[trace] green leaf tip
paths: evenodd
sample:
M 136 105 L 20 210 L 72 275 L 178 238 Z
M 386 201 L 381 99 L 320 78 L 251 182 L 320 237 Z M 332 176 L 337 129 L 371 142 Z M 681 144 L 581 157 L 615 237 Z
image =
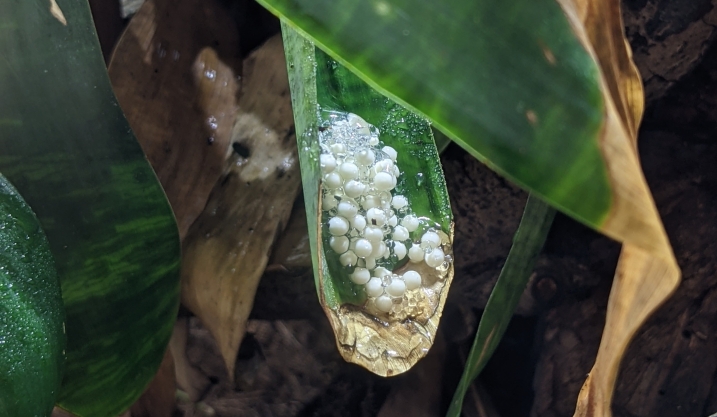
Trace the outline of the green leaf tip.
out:
M 432 343 L 453 275 L 452 249 L 453 223 L 447 191 L 429 122 L 376 91 L 287 25 L 282 24 L 295 119 L 313 259 L 320 300 L 335 332 L 340 353 L 348 361 L 359 364 L 380 375 L 388 376 L 406 371 L 425 355 Z

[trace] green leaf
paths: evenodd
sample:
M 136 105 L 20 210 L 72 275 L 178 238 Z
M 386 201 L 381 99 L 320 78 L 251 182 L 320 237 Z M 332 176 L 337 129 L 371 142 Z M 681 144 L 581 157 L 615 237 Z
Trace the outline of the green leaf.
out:
M 461 379 L 455 393 L 447 415 L 451 417 L 459 417 L 465 394 L 471 383 L 479 374 L 494 352 L 507 328 L 514 311 L 529 280 L 535 261 L 543 246 L 554 217 L 555 210 L 531 194 L 528 199 L 520 225 L 515 235 L 511 249 L 482 315 L 476 335 Z
M 0 415 L 10 417 L 50 416 L 61 382 L 66 340 L 64 330 L 65 313 L 63 308 L 59 282 L 48 242 L 37 219 L 31 209 L 11 184 L 0 174 Z
M 135 401 L 153 376 L 162 359 L 176 316 L 179 300 L 179 242 L 175 221 L 157 179 L 134 138 L 112 93 L 87 2 L 82 0 L 58 1 L 59 8 L 51 13 L 51 2 L 46 0 L 0 0 L 0 156 L 0 169 L 13 183 L 36 212 L 50 242 L 60 278 L 67 317 L 67 364 L 58 404 L 79 416 L 116 416 Z
M 326 225 L 330 217 L 319 209 L 318 201 L 322 195 L 320 187 L 322 177 L 319 167 L 319 128 L 328 129 L 327 114 L 356 114 L 379 130 L 380 146 L 391 146 L 398 152 L 397 164 L 401 171 L 394 194 L 407 196 L 413 214 L 426 222 L 411 236 L 414 243 L 429 226 L 443 233 L 447 242 L 443 248 L 450 251 L 453 235 L 453 223 L 449 200 L 438 155 L 429 122 L 377 92 L 347 69 L 319 50 L 289 27 L 283 26 L 285 46 L 294 111 L 312 252 L 320 300 L 335 331 L 340 352 L 346 360 L 357 363 L 381 375 L 390 375 L 406 371 L 427 352 L 432 343 L 453 273 L 452 263 L 440 271 L 421 263 L 408 263 L 408 257 L 399 260 L 394 256 L 378 261 L 380 265 L 398 274 L 408 270 L 419 271 L 423 278 L 423 289 L 410 291 L 390 313 L 381 313 L 366 295 L 363 285 L 354 284 L 349 276 L 354 267 L 343 267 L 339 261 L 339 255 L 330 248 L 330 235 Z M 322 201 L 333 198 L 328 190 Z M 364 196 L 356 199 L 363 204 Z
M 381 0 L 369 1 L 330 0 L 258 0 L 263 6 L 286 19 L 332 56 L 382 93 L 426 116 L 454 141 L 495 170 L 535 193 L 551 204 L 593 226 L 599 226 L 607 216 L 612 200 L 606 169 L 597 142 L 605 110 L 599 83 L 599 71 L 593 59 L 575 37 L 560 6 L 553 0 L 514 0 L 510 2 L 450 0 L 440 1 Z
M 319 279 L 320 275 L 325 273 L 324 266 L 318 262 L 319 256 L 318 235 L 319 225 L 317 221 L 319 210 L 320 183 L 317 179 L 321 178 L 320 167 L 318 163 L 320 151 L 318 139 L 318 128 L 319 120 L 317 116 L 318 103 L 317 98 L 316 69 L 314 56 L 315 52 L 314 44 L 299 35 L 282 21 L 282 35 L 285 51 L 297 142 L 301 169 L 302 183 L 310 244 L 310 248 L 317 291 L 321 294 Z M 336 304 L 335 300 L 330 302 Z
M 430 126 L 426 120 L 418 116 L 377 92 L 347 69 L 317 48 L 315 54 L 317 69 L 317 101 L 322 110 L 338 111 L 357 114 L 365 120 L 379 129 L 381 140 L 398 151 L 397 163 L 403 172 L 395 189 L 396 193 L 408 196 L 413 212 L 420 217 L 427 217 L 440 224 L 443 231 L 449 235 L 452 225 L 452 212 L 438 153 Z M 330 272 L 325 276 L 333 281 L 333 287 L 339 295 L 339 302 L 361 303 L 366 299 L 362 287 L 351 283 L 347 273 L 329 247 L 330 234 L 324 229 L 323 245 Z M 388 269 L 393 270 L 398 266 L 394 262 Z

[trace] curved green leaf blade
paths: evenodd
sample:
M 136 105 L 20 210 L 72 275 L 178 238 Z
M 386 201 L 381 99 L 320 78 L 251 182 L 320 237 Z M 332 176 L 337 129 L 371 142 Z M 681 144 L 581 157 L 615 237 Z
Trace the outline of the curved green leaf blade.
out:
M 175 221 L 163 192 L 122 114 L 112 93 L 87 3 L 82 0 L 58 1 L 58 9 L 51 11 L 51 2 L 44 0 L 0 0 L 0 169 L 22 193 L 37 214 L 50 242 L 60 278 L 67 317 L 67 365 L 58 404 L 79 416 L 117 416 L 136 399 L 153 376 L 162 359 L 172 328 L 179 302 L 179 243 Z
M 317 48 L 315 54 L 317 69 L 317 99 L 319 107 L 323 110 L 337 111 L 357 114 L 380 131 L 380 140 L 398 150 L 397 164 L 403 172 L 395 189 L 396 193 L 408 196 L 413 211 L 417 216 L 430 218 L 441 225 L 444 232 L 449 234 L 452 226 L 452 212 L 438 153 L 430 127 L 427 121 L 382 95 L 368 85 L 343 66 Z M 334 261 L 329 266 L 333 273 L 328 277 L 333 281 L 341 302 L 361 303 L 365 297 L 361 287 L 350 283 L 348 276 L 336 277 L 343 268 L 336 257 L 326 256 L 328 262 Z M 325 251 L 329 252 L 329 234 L 325 231 L 323 238 Z
M 50 416 L 61 382 L 66 341 L 64 329 L 65 312 L 63 308 L 59 282 L 48 242 L 37 219 L 31 209 L 11 184 L 0 174 L 0 415 L 10 417 L 25 417 Z
M 265 7 L 285 18 L 311 38 L 319 46 L 381 92 L 430 118 L 436 126 L 462 147 L 502 174 L 534 192 L 553 205 L 593 226 L 601 225 L 611 205 L 611 196 L 606 169 L 597 142 L 605 108 L 599 85 L 599 71 L 594 61 L 574 35 L 562 10 L 554 0 L 514 0 L 510 2 L 446 0 L 441 2 L 400 0 L 355 1 L 343 0 L 259 0 Z
M 480 373 L 498 346 L 529 280 L 535 261 L 543 246 L 555 214 L 555 210 L 534 196 L 530 195 L 508 256 L 490 296 L 480 320 L 479 326 L 460 381 L 453 398 L 447 416 L 452 417 L 459 417 L 464 397 L 471 383 Z
M 359 364 L 380 375 L 392 375 L 406 371 L 426 354 L 432 344 L 453 274 L 452 261 L 439 268 L 432 268 L 422 262 L 409 263 L 408 257 L 389 256 L 381 259 L 377 256 L 375 266 L 368 266 L 369 254 L 352 266 L 343 266 L 330 243 L 329 218 L 339 215 L 331 207 L 326 208 L 333 198 L 346 199 L 344 192 L 321 187 L 322 174 L 319 168 L 319 128 L 324 132 L 337 127 L 328 123 L 326 118 L 354 113 L 379 130 L 377 147 L 392 146 L 397 152 L 396 164 L 401 170 L 393 194 L 407 197 L 413 215 L 421 219 L 422 225 L 409 237 L 396 239 L 411 248 L 426 230 L 434 230 L 446 237 L 442 249 L 449 250 L 452 244 L 453 224 L 448 195 L 431 129 L 427 121 L 377 92 L 289 27 L 283 26 L 284 37 L 294 109 L 312 252 L 320 300 L 335 332 L 339 351 L 346 360 Z M 363 284 L 355 284 L 349 276 L 355 266 L 365 268 L 371 273 L 377 273 L 376 265 L 383 266 L 397 275 L 392 281 L 407 271 L 419 271 L 423 280 L 418 286 L 394 296 L 388 309 L 378 307 L 376 295 L 368 297 Z M 349 200 L 357 205 L 358 213 L 364 215 L 370 196 L 361 195 Z M 355 240 L 361 234 L 368 236 L 360 226 L 353 226 L 349 235 Z M 398 210 L 387 215 L 401 218 L 408 213 Z M 355 141 L 351 146 L 369 146 Z

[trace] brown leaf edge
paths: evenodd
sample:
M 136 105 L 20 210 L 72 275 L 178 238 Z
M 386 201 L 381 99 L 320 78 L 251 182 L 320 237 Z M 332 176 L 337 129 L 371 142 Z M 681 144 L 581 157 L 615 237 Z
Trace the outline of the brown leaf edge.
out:
M 601 68 L 601 82 L 605 105 L 605 120 L 599 140 L 600 147 L 607 165 L 610 182 L 613 188 L 613 205 L 607 219 L 599 231 L 623 243 L 609 299 L 605 327 L 595 363 L 579 395 L 574 417 L 608 417 L 612 415 L 610 406 L 620 362 L 631 339 L 642 324 L 676 289 L 680 280 L 680 271 L 654 202 L 641 169 L 637 149 L 637 131 L 644 109 L 644 95 L 639 74 L 632 60 L 631 51 L 625 38 L 618 0 L 558 0 L 579 39 Z

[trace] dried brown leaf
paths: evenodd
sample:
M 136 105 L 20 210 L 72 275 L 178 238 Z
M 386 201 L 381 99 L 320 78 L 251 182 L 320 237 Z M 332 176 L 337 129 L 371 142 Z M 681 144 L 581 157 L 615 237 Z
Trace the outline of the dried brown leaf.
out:
M 274 37 L 245 60 L 244 67 L 244 85 L 232 137 L 234 151 L 227 161 L 224 173 L 214 188 L 205 209 L 190 229 L 183 245 L 182 282 L 182 302 L 199 317 L 216 339 L 230 375 L 233 375 L 236 354 L 245 332 L 246 322 L 252 307 L 259 280 L 267 264 L 272 245 L 287 223 L 300 185 L 300 178 L 284 52 L 280 37 Z
M 214 0 L 190 0 L 179 2 L 167 0 L 148 0 L 131 20 L 116 47 L 109 65 L 109 74 L 119 102 L 137 138 L 160 180 L 176 216 L 182 239 L 190 226 L 204 208 L 210 192 L 224 169 L 225 161 L 230 144 L 239 88 L 238 77 L 241 67 L 237 28 L 224 7 Z
M 288 225 L 277 241 L 273 249 L 269 263 L 269 268 L 290 270 L 297 269 L 310 269 L 312 266 L 310 246 L 306 213 L 303 200 L 299 200 L 294 206 Z

